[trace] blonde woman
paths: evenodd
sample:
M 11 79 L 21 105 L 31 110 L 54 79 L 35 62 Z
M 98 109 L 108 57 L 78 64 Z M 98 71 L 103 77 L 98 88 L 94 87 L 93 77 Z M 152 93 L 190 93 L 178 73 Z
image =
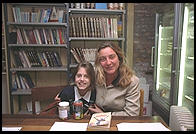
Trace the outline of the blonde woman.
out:
M 125 58 L 122 51 L 119 47 L 119 46 L 114 44 L 111 42 L 104 42 L 102 46 L 98 48 L 95 64 L 96 82 L 97 85 L 96 90 L 96 103 L 95 108 L 89 108 L 90 111 L 95 113 L 100 112 L 112 112 L 112 115 L 127 116 L 137 116 L 139 115 L 140 103 L 139 104 L 140 93 L 138 88 L 139 84 L 139 78 L 134 75 L 133 71 L 129 68 L 128 68 L 124 62 Z

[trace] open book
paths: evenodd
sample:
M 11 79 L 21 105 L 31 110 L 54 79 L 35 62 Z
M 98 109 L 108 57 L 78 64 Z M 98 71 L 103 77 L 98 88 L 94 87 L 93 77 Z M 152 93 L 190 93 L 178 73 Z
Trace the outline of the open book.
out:
M 93 129 L 97 130 L 95 129 L 102 130 L 108 130 L 110 129 L 111 119 L 111 112 L 106 112 L 104 113 L 94 113 L 91 118 L 88 125 L 88 129 L 91 130 L 95 130 Z

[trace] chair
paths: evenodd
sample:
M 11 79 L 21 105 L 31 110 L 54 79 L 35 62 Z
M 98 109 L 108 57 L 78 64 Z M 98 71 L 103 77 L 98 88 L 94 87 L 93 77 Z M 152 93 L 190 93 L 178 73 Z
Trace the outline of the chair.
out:
M 144 90 L 142 89 L 140 89 L 140 109 L 139 116 L 143 116 L 143 112 L 144 102 Z
M 31 96 L 32 102 L 32 114 L 36 114 L 35 100 L 36 101 L 45 101 L 53 99 L 54 101 L 54 97 L 66 86 L 51 86 L 49 87 L 38 87 L 32 88 L 32 92 Z

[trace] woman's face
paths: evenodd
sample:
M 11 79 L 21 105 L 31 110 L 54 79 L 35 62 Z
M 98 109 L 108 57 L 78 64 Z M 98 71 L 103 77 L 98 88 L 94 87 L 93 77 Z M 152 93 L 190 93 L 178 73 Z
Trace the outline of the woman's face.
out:
M 77 85 L 79 92 L 86 92 L 87 91 L 89 86 L 90 86 L 90 79 L 85 69 L 86 68 L 81 67 L 78 71 L 75 77 L 75 84 Z
M 117 72 L 119 65 L 119 59 L 116 53 L 112 48 L 108 47 L 104 48 L 99 51 L 99 59 L 100 59 L 99 61 L 104 70 L 105 73 L 111 75 Z

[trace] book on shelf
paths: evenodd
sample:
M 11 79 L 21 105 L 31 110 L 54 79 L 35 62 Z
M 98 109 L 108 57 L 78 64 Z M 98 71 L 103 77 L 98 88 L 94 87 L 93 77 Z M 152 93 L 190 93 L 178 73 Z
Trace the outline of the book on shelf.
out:
M 22 88 L 21 85 L 18 75 L 16 75 L 16 78 L 17 88 L 20 89 Z
M 48 58 L 46 56 L 45 52 L 42 51 L 41 53 L 43 56 L 43 58 L 46 63 L 47 67 L 49 67 L 50 66 Z
M 24 73 L 23 71 L 22 76 L 23 76 L 26 83 L 28 84 L 29 88 L 33 88 L 35 86 L 34 83 L 31 78 L 29 74 L 28 73 Z
M 95 47 L 94 49 L 92 48 L 86 49 L 88 48 L 72 48 L 71 51 L 72 54 L 77 63 L 81 63 L 79 62 L 84 61 L 95 62 L 95 57 L 97 49 Z
M 112 18 L 113 26 L 112 24 L 113 28 L 113 36 L 114 38 L 118 38 L 118 31 L 117 26 L 118 26 L 117 22 L 117 18 Z
M 27 64 L 27 68 L 28 66 L 30 69 L 31 65 L 30 61 L 25 50 L 22 50 L 22 53 Z
M 64 12 L 62 9 L 58 9 L 60 10 L 57 10 L 58 16 L 58 21 L 59 23 L 63 23 L 64 14 L 63 16 Z
M 24 72 L 18 72 L 12 76 L 13 80 L 13 85 L 12 83 L 13 88 L 24 89 L 29 89 L 34 87 L 34 84 L 29 74 Z
M 12 60 L 13 60 L 14 67 L 20 67 L 18 68 L 23 67 L 22 61 L 20 60 L 19 51 L 20 50 L 13 50 L 15 51 L 11 51 L 13 52 L 13 56 Z
M 94 28 L 93 19 L 94 18 L 90 17 L 90 24 L 91 30 L 90 28 L 91 32 L 90 30 L 91 34 L 91 37 L 95 37 Z
M 42 28 L 44 39 L 44 44 L 50 44 L 47 42 L 47 38 L 46 33 L 44 28 Z
M 60 56 L 58 52 L 53 52 L 55 60 L 56 61 L 58 66 L 62 66 L 62 62 Z
M 48 51 L 44 51 L 43 53 L 45 58 L 46 56 L 47 64 L 48 62 L 47 66 L 50 67 L 54 67 L 54 65 L 51 57 Z
M 26 87 L 26 85 L 24 81 L 22 76 L 20 75 L 19 74 L 19 78 L 21 85 L 22 90 L 23 89 L 27 89 L 29 87 Z
M 37 54 L 39 59 L 40 59 L 40 60 L 42 67 L 47 67 L 47 65 L 46 61 L 43 56 L 43 53 L 42 52 L 38 52 Z
M 89 37 L 88 30 L 88 25 L 87 27 L 88 23 L 87 17 L 83 17 L 84 25 L 85 33 L 85 37 Z
M 21 29 L 16 29 L 17 35 L 17 44 L 24 44 L 23 41 L 22 36 L 20 30 Z
M 16 91 L 17 89 L 16 77 L 16 73 L 12 73 L 12 85 L 11 89 L 12 91 Z
M 38 34 L 40 39 L 41 44 L 46 44 L 44 34 L 42 29 L 38 29 L 38 33 L 40 34 Z
M 79 37 L 83 37 L 82 28 L 81 19 L 80 18 L 82 17 L 78 17 L 76 18 L 78 26 L 79 30 L 78 28 L 79 34 L 78 38 Z
M 95 9 L 107 9 L 107 3 L 95 3 Z
M 58 33 L 59 37 L 58 40 L 59 38 L 59 44 L 64 44 L 65 43 L 64 39 L 64 35 L 63 37 L 64 33 L 62 29 L 58 29 Z
M 53 67 L 57 67 L 58 65 L 58 64 L 54 56 L 54 52 L 50 51 L 48 52 L 50 59 L 51 57 L 50 61 L 51 60 Z
M 76 60 L 77 63 L 80 63 L 81 62 L 80 59 L 75 50 L 75 48 L 72 48 L 71 51 L 72 55 L 73 55 L 75 60 Z
M 87 17 L 87 21 L 88 31 L 88 37 L 92 37 L 91 25 L 90 21 L 90 17 Z
M 86 37 L 85 29 L 84 18 L 85 17 L 80 17 L 82 30 L 82 37 Z
M 26 60 L 21 50 L 19 50 L 18 53 L 21 61 L 24 68 L 28 68 L 28 65 Z
M 49 19 L 52 9 L 49 8 L 44 10 L 43 22 L 46 23 L 50 20 Z
M 64 19 L 64 10 L 62 9 L 56 9 L 54 6 L 53 8 L 39 9 L 37 11 L 31 10 L 25 11 L 21 11 L 20 7 L 12 7 L 13 18 L 14 22 L 42 22 L 40 23 L 56 22 L 63 23 Z
M 90 120 L 88 124 L 88 129 L 91 130 L 108 130 L 110 129 L 111 121 L 112 115 L 111 117 L 111 112 L 105 112 L 103 113 L 95 113 L 92 115 Z
M 55 7 L 52 8 L 51 16 L 49 20 L 49 22 L 58 22 L 58 16 L 57 11 Z

